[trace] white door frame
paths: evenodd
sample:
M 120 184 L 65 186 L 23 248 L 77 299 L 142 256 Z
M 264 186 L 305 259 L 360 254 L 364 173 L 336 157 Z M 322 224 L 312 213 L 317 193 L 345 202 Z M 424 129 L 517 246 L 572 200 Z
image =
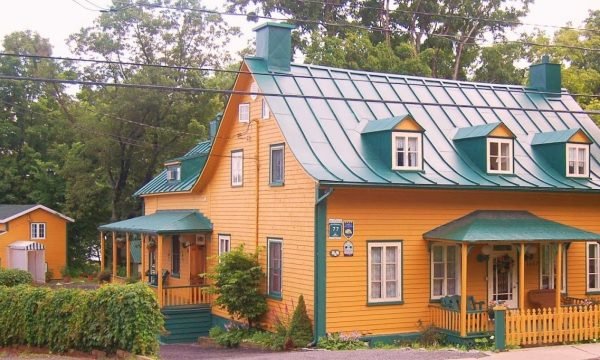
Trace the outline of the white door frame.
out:
M 494 259 L 505 255 L 509 255 L 513 260 L 512 264 L 511 275 L 512 279 L 511 283 L 512 289 L 512 299 L 504 301 L 504 305 L 510 308 L 518 308 L 518 292 L 519 288 L 518 279 L 518 267 L 516 246 L 512 245 L 510 250 L 506 250 L 500 251 L 496 250 L 492 251 L 489 256 L 488 263 L 488 298 L 489 302 L 494 301 L 493 292 L 493 275 L 494 277 L 493 268 L 493 261 Z

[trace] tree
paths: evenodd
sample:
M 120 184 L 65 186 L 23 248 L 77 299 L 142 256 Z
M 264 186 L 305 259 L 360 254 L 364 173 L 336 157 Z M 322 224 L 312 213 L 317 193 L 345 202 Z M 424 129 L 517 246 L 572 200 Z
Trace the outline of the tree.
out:
M 515 62 L 523 57 L 523 45 L 516 43 L 500 43 L 492 46 L 483 48 L 474 72 L 473 80 L 479 82 L 484 82 L 502 84 L 509 84 L 520 85 L 524 83 L 525 79 L 525 69 L 520 69 L 515 66 Z
M 246 319 L 250 328 L 253 322 L 266 312 L 267 308 L 266 300 L 265 296 L 261 293 L 260 284 L 264 278 L 264 274 L 258 262 L 257 254 L 249 254 L 244 251 L 243 244 L 241 246 L 221 255 L 213 273 L 209 274 L 209 278 L 214 281 L 211 291 L 218 295 L 215 304 L 222 306 L 226 309 L 231 316 L 240 319 Z

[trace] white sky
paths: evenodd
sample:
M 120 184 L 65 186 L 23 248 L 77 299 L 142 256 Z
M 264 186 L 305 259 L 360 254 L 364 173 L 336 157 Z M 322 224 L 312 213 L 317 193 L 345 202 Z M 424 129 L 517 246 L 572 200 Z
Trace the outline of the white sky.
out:
M 96 10 L 100 7 L 106 7 L 112 2 L 108 0 L 0 0 L 1 5 L 0 18 L 0 39 L 11 32 L 25 30 L 34 30 L 44 37 L 49 38 L 51 43 L 54 47 L 54 56 L 70 56 L 69 48 L 65 43 L 66 37 L 84 27 L 91 25 L 94 18 L 100 14 L 96 11 L 91 11 L 84 8 Z M 587 17 L 589 9 L 600 10 L 600 0 L 535 0 L 530 13 L 522 22 L 529 23 L 553 25 L 564 25 L 570 21 L 576 26 L 580 26 L 583 20 Z M 241 27 L 244 36 L 231 42 L 231 50 L 233 54 L 245 47 L 254 36 L 251 30 L 257 23 L 247 23 L 244 17 L 228 17 L 231 23 Z M 209 6 L 222 4 L 223 0 L 210 0 L 205 2 Z M 532 31 L 531 26 L 520 30 L 523 31 Z M 550 32 L 554 29 L 545 29 Z

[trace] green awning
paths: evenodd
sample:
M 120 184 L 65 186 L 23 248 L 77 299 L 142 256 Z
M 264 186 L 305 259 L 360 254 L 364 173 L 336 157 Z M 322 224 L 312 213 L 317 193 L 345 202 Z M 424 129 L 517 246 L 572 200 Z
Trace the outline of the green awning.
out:
M 600 235 L 570 226 L 538 217 L 527 211 L 495 211 L 479 210 L 423 234 L 425 240 L 444 240 L 462 242 L 485 242 L 492 241 L 509 242 L 532 241 L 600 241 Z
M 199 212 L 194 210 L 171 210 L 169 211 L 159 211 L 153 214 L 134 218 L 100 226 L 98 229 L 102 231 L 108 231 L 138 233 L 168 234 L 177 233 L 208 232 L 212 231 L 212 224 L 209 219 Z

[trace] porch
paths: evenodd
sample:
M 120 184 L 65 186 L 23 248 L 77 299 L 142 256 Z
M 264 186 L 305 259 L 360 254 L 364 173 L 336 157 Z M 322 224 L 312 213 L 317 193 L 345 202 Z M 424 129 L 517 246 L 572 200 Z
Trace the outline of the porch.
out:
M 140 242 L 140 261 L 138 277 L 154 291 L 161 308 L 186 307 L 197 305 L 210 305 L 211 301 L 204 279 L 200 275 L 206 272 L 208 248 L 207 242 L 212 231 L 212 223 L 198 211 L 184 210 L 161 211 L 160 212 L 100 226 L 101 260 L 101 271 L 107 270 L 107 261 L 111 263 L 110 269 L 113 282 L 123 283 L 132 277 L 131 245 L 134 237 Z M 125 256 L 119 256 L 119 248 L 125 249 Z M 107 257 L 107 248 L 110 248 L 110 258 Z M 117 271 L 124 266 L 125 271 Z
M 590 340 L 596 338 L 600 329 L 600 308 L 593 299 L 567 297 L 566 253 L 573 242 L 600 241 L 600 235 L 540 218 L 528 212 L 520 211 L 477 211 L 424 234 L 424 238 L 428 241 L 432 255 L 432 294 L 439 290 L 445 296 L 454 294 L 454 303 L 443 300 L 430 304 L 430 321 L 433 326 L 458 339 L 466 340 L 495 333 L 497 345 L 527 345 Z M 449 248 L 455 254 L 456 272 L 456 286 L 448 286 Z M 446 257 L 443 270 L 436 268 L 436 257 L 441 258 L 439 253 Z M 436 278 L 440 273 L 444 273 L 442 286 L 437 284 Z

